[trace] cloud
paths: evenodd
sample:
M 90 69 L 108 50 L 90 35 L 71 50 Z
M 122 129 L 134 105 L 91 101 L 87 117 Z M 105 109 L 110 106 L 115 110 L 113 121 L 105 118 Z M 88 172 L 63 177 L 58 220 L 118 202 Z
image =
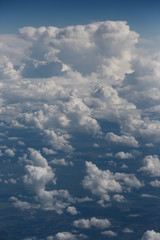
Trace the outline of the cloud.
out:
M 0 80 L 8 79 L 15 80 L 19 78 L 20 78 L 20 72 L 15 69 L 13 64 L 12 63 L 6 56 L 4 56 L 0 58 Z
M 30 43 L 29 42 L 24 40 L 25 39 L 20 38 L 18 34 L 1 34 L 0 37 L 0 55 L 2 56 L 6 56 L 15 66 L 21 64 L 21 63 L 26 56 L 26 52 L 27 52 L 30 45 Z
M 87 174 L 84 178 L 83 181 L 83 186 L 85 189 L 89 189 L 92 193 L 93 194 L 99 196 L 102 200 L 103 202 L 108 201 L 110 201 L 110 193 L 118 193 L 118 195 L 114 195 L 113 197 L 116 201 L 120 201 L 124 200 L 123 196 L 119 195 L 119 193 L 123 192 L 124 188 L 125 189 L 131 190 L 129 189 L 134 188 L 140 189 L 143 185 L 136 177 L 136 176 L 132 174 L 118 173 L 113 174 L 113 173 L 108 170 L 101 170 L 94 164 L 90 162 L 86 162 L 86 168 Z
M 70 137 L 70 136 L 67 132 L 63 131 L 58 131 L 57 134 L 54 130 L 50 130 L 48 129 L 44 131 L 44 133 L 47 139 L 48 139 L 48 143 L 56 150 L 62 150 L 67 152 L 71 152 L 73 151 L 73 147 L 69 144 L 68 140 Z
M 151 181 L 150 184 L 152 187 L 160 187 L 160 181 L 158 180 L 153 180 L 155 181 Z
M 157 155 L 148 155 L 150 156 L 146 156 L 143 160 L 143 167 L 140 168 L 140 171 L 143 171 L 153 176 L 153 177 L 158 176 L 160 176 L 160 161 Z
M 84 75 L 88 75 L 94 73 L 101 77 L 104 76 L 113 81 L 120 81 L 124 79 L 125 74 L 132 72 L 130 61 L 134 58 L 134 46 L 137 42 L 138 36 L 135 32 L 129 30 L 129 28 L 126 23 L 121 21 L 117 22 L 109 21 L 104 22 L 97 22 L 86 25 L 71 26 L 60 29 L 53 27 L 47 27 L 49 28 L 41 27 L 36 29 L 32 27 L 26 27 L 19 30 L 22 37 L 32 43 L 30 50 L 30 57 L 36 61 L 38 68 L 42 62 L 49 68 L 45 72 L 46 76 L 50 69 L 50 64 L 60 63 L 62 67 L 63 63 L 74 70 L 80 72 Z M 35 76 L 28 71 L 30 77 Z M 35 63 L 31 60 L 32 65 Z
M 30 163 L 25 166 L 26 174 L 24 177 L 24 183 L 33 190 L 34 193 L 38 202 L 39 207 L 47 211 L 51 210 L 55 211 L 59 214 L 62 214 L 64 209 L 70 205 L 70 202 L 74 202 L 72 198 L 67 190 L 58 190 L 54 189 L 49 191 L 45 189 L 48 184 L 55 185 L 56 183 L 56 178 L 55 174 L 52 170 L 52 169 L 48 164 L 47 160 L 42 156 L 40 152 L 32 148 L 28 148 L 29 154 L 29 158 L 26 163 Z M 26 161 L 26 157 L 24 160 Z
M 43 152 L 47 155 L 54 155 L 56 153 L 53 149 L 43 148 L 42 147 Z
M 126 153 L 122 151 L 117 153 L 116 153 L 115 157 L 119 159 L 125 159 L 123 160 L 133 158 L 133 155 L 130 153 L 126 152 Z
M 0 101 L 1 125 L 4 135 L 0 137 L 5 141 L 6 134 L 26 132 L 21 137 L 21 143 L 10 146 L 10 151 L 7 146 L 0 152 L 3 158 L 4 154 L 12 156 L 25 153 L 25 148 L 33 147 L 32 138 L 28 139 L 28 134 L 32 133 L 39 137 L 39 141 L 35 143 L 38 150 L 29 148 L 25 158 L 19 157 L 19 164 L 24 165 L 25 173 L 22 180 L 26 187 L 25 194 L 29 192 L 33 198 L 22 197 L 19 192 L 17 196 L 12 196 L 11 200 L 14 206 L 23 210 L 41 209 L 47 211 L 54 211 L 59 214 L 65 212 L 72 214 L 71 218 L 78 213 L 76 203 L 82 204 L 84 202 L 88 205 L 87 201 L 94 201 L 90 198 L 71 196 L 68 190 L 60 189 L 56 183 L 59 173 L 52 169 L 53 165 L 60 164 L 65 166 L 69 164 L 68 157 L 87 155 L 88 151 L 93 152 L 87 146 L 92 146 L 96 143 L 93 153 L 95 157 L 101 150 L 103 146 L 107 147 L 104 154 L 113 150 L 112 157 L 127 159 L 133 158 L 134 150 L 128 152 L 128 148 L 139 148 L 143 151 L 146 147 L 153 146 L 149 150 L 151 155 L 144 158 L 143 165 L 140 170 L 154 177 L 159 177 L 159 157 L 154 155 L 155 145 L 160 142 L 160 126 L 159 122 L 160 104 L 160 86 L 159 82 L 160 72 L 160 53 L 153 54 L 136 47 L 138 39 L 138 34 L 130 30 L 126 22 L 118 21 L 119 22 L 107 21 L 105 22 L 97 22 L 86 25 L 71 26 L 62 28 L 52 27 L 43 27 L 37 28 L 29 27 L 21 28 L 19 36 L 0 36 L 0 51 L 1 55 L 0 62 Z M 138 179 L 130 166 L 122 165 L 122 172 L 117 172 L 118 161 L 116 166 L 108 166 L 113 168 L 102 170 L 91 162 L 86 162 L 86 174 L 82 182 L 84 189 L 90 191 L 101 206 L 111 205 L 112 200 L 118 205 L 127 200 L 127 193 L 133 189 L 138 189 L 144 186 L 143 181 Z M 107 219 L 92 217 L 73 221 L 75 225 L 87 228 L 109 226 Z M 56 239 L 80 239 L 84 237 L 76 232 L 60 232 L 49 238 Z M 81 135 L 87 143 L 80 153 L 77 147 L 80 143 Z M 101 233 L 108 236 L 117 236 L 113 231 L 105 231 Z M 149 182 L 154 187 L 159 187 L 159 179 Z M 14 183 L 14 179 L 10 175 L 4 183 Z M 139 193 L 143 197 L 153 197 L 152 195 Z M 74 186 L 82 180 L 78 179 Z M 99 164 L 102 164 L 103 158 L 101 158 Z M 114 147 L 119 148 L 115 153 Z M 73 167 L 70 171 L 74 171 Z M 68 186 L 70 190 L 72 186 Z
M 115 194 L 114 196 L 113 194 L 113 199 L 118 202 L 124 202 L 125 200 L 124 196 L 119 194 Z
M 159 240 L 160 238 L 160 233 L 156 232 L 153 230 L 147 230 L 144 234 L 142 238 L 140 239 L 143 240 Z
M 106 230 L 108 231 L 104 231 L 103 230 L 102 235 L 110 237 L 117 237 L 118 235 L 118 234 L 110 230 Z
M 13 149 L 6 149 L 4 152 L 7 156 L 12 157 L 16 156 L 15 155 L 15 153 Z
M 58 240 L 77 240 L 80 239 L 78 240 L 82 239 L 86 239 L 87 237 L 85 235 L 81 234 L 74 234 L 70 232 L 61 232 L 57 233 L 53 239 Z
M 67 162 L 64 158 L 62 159 L 53 159 L 50 163 L 54 164 L 55 165 L 59 165 L 66 166 L 74 164 L 71 162 Z
M 14 206 L 14 207 L 18 208 L 22 210 L 29 210 L 34 208 L 38 208 L 32 204 L 31 204 L 28 202 L 19 200 L 15 197 L 13 196 L 8 200 L 12 201 L 12 202 Z
M 123 231 L 123 233 L 133 233 L 133 230 L 129 228 L 124 228 Z
M 67 212 L 71 214 L 72 215 L 77 215 L 79 213 L 75 207 L 74 206 L 70 206 L 67 208 Z
M 115 134 L 111 132 L 109 132 L 108 134 L 107 132 L 106 139 L 108 141 L 110 141 L 114 143 L 126 146 L 133 147 L 137 148 L 138 146 L 138 141 L 133 137 L 135 136 L 128 136 L 124 135 L 120 136 Z
M 100 229 L 104 229 L 110 227 L 111 224 L 109 220 L 107 219 L 101 219 L 94 217 L 90 218 L 92 219 L 87 219 L 81 218 L 83 219 L 75 220 L 73 223 L 73 225 L 78 228 L 84 228 L 88 229 L 92 227 L 94 227 Z

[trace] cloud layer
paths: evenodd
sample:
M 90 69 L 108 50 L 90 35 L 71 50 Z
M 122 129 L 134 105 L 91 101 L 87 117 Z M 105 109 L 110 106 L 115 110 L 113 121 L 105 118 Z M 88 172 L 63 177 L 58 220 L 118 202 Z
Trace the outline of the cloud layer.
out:
M 160 107 L 160 86 L 159 82 L 160 72 L 160 54 L 156 53 L 151 56 L 150 52 L 137 46 L 139 35 L 130 29 L 125 21 L 106 21 L 102 22 L 96 22 L 86 25 L 69 26 L 64 28 L 50 27 L 23 27 L 16 36 L 0 36 L 0 112 L 1 116 L 0 125 L 2 132 L 0 150 L 2 169 L 10 164 L 14 166 L 15 172 L 1 173 L 0 178 L 0 183 L 17 186 L 22 185 L 20 189 L 26 189 L 22 192 L 14 191 L 9 197 L 10 202 L 25 213 L 42 211 L 44 215 L 51 211 L 62 216 L 67 225 L 45 239 L 56 239 L 85 239 L 84 231 L 91 229 L 103 237 L 114 237 L 118 236 L 116 223 L 117 219 L 113 220 L 115 231 L 105 229 L 111 226 L 110 218 L 105 217 L 100 210 L 97 215 L 96 208 L 100 208 L 106 209 L 113 206 L 125 214 L 127 210 L 133 216 L 131 204 L 135 204 L 138 210 L 142 200 L 136 200 L 143 196 L 147 202 L 152 195 L 152 200 L 156 201 L 160 184 L 160 164 L 158 147 L 160 142 L 160 123 L 159 119 Z M 158 239 L 159 234 L 152 230 L 141 234 L 143 240 Z M 131 227 L 123 225 L 122 234 L 138 234 Z M 86 216 L 84 209 L 95 209 L 96 214 Z M 125 202 L 128 208 L 125 212 L 122 206 Z M 157 191 L 154 196 L 153 190 Z M 139 201 L 137 206 L 135 201 Z

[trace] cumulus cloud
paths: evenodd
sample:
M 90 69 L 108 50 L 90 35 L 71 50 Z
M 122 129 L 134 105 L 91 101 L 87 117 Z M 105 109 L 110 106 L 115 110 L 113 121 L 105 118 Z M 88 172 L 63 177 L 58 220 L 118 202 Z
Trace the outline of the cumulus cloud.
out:
M 43 148 L 42 147 L 43 152 L 47 155 L 54 155 L 56 153 L 53 149 Z
M 160 161 L 157 155 L 148 155 L 150 156 L 146 156 L 143 161 L 143 167 L 140 168 L 140 171 L 143 171 L 147 173 L 152 175 L 153 176 L 160 176 Z
M 124 196 L 119 194 L 115 194 L 114 196 L 113 194 L 113 199 L 118 202 L 124 202 L 125 200 Z
M 6 56 L 4 56 L 0 58 L 0 78 L 1 80 L 8 79 L 14 80 L 20 78 L 20 72 L 15 69 L 13 64 L 12 63 Z
M 87 239 L 87 237 L 85 235 L 81 234 L 76 234 L 69 232 L 61 232 L 57 233 L 53 239 L 58 240 L 77 240 L 80 239 L 78 240 L 83 239 Z
M 137 42 L 138 36 L 135 32 L 131 31 L 125 22 L 117 22 L 107 21 L 105 22 L 97 22 L 86 25 L 71 26 L 60 29 L 53 27 L 47 27 L 49 28 L 41 27 L 36 29 L 32 27 L 27 27 L 20 29 L 21 36 L 31 42 L 32 42 L 32 46 L 30 48 L 32 61 L 30 61 L 33 69 L 40 68 L 42 63 L 49 68 L 46 72 L 46 76 L 53 65 L 60 64 L 58 75 L 63 72 L 63 64 L 70 68 L 72 65 L 72 69 L 86 75 L 94 73 L 101 77 L 106 77 L 114 81 L 122 81 L 126 73 L 131 73 L 132 71 L 130 62 L 134 57 L 134 46 Z M 26 69 L 28 76 L 32 77 L 35 75 Z M 40 48 L 43 44 L 44 48 Z M 54 74 L 56 71 L 50 73 Z M 35 61 L 36 65 L 33 65 Z
M 28 27 L 22 28 L 18 37 L 9 36 L 9 38 L 0 36 L 0 51 L 1 55 L 0 62 L 0 100 L 1 126 L 15 131 L 20 130 L 35 133 L 41 138 L 37 148 L 42 149 L 43 156 L 37 149 L 29 148 L 28 153 L 24 158 L 25 172 L 23 183 L 32 191 L 35 203 L 29 202 L 27 197 L 22 200 L 12 195 L 11 200 L 14 206 L 23 209 L 39 209 L 55 211 L 60 214 L 66 211 L 74 216 L 78 213 L 77 208 L 73 206 L 76 202 L 80 203 L 93 200 L 90 198 L 72 198 L 68 190 L 56 189 L 56 181 L 57 177 L 52 167 L 57 164 L 66 165 L 70 163 L 65 160 L 73 154 L 86 154 L 86 152 L 79 153 L 76 147 L 80 137 L 82 133 L 86 142 L 92 145 L 96 142 L 94 151 L 100 151 L 102 146 L 108 144 L 119 148 L 111 155 L 121 159 L 129 159 L 133 157 L 133 151 L 119 149 L 126 147 L 133 148 L 153 146 L 148 151 L 154 151 L 154 144 L 159 143 L 160 127 L 159 121 L 160 105 L 160 87 L 159 83 L 160 71 L 160 57 L 158 53 L 152 55 L 136 47 L 138 34 L 130 30 L 126 22 L 118 21 L 119 22 L 108 21 L 104 22 L 97 22 L 86 25 L 71 26 L 62 28 L 52 27 L 42 27 L 38 28 Z M 108 169 L 104 170 L 99 169 L 96 165 L 90 162 L 86 162 L 87 173 L 83 180 L 83 187 L 99 198 L 99 203 L 103 206 L 112 200 L 119 203 L 124 201 L 127 197 L 126 191 L 130 191 L 134 188 L 138 189 L 144 185 L 132 172 L 129 165 L 122 165 L 122 173 Z M 159 156 L 152 155 L 144 158 L 143 165 L 140 170 L 149 174 L 153 177 L 160 177 Z M 97 227 L 103 230 L 102 226 L 109 224 L 106 219 L 95 218 L 87 219 L 74 220 L 74 224 L 86 228 Z M 49 239 L 80 239 L 84 237 L 74 232 L 60 232 L 53 236 Z M 17 155 L 24 150 L 21 146 L 33 146 L 26 134 L 21 140 L 16 151 Z M 7 155 L 14 156 L 15 150 L 5 147 L 0 155 Z M 107 236 L 117 236 L 113 231 L 105 231 L 101 233 Z M 149 182 L 154 187 L 159 187 L 159 180 Z M 143 235 L 148 236 L 154 235 L 152 231 Z M 6 183 L 12 182 L 9 177 Z M 52 154 L 56 156 L 52 162 Z M 150 197 L 143 193 L 142 197 Z M 113 148 L 105 150 L 111 152 Z M 5 134 L 0 137 L 5 138 Z
M 68 162 L 63 158 L 61 159 L 54 159 L 50 162 L 55 165 L 59 165 L 66 166 L 74 164 L 72 162 Z
M 104 231 L 103 230 L 102 235 L 110 237 L 117 237 L 118 235 L 118 234 L 110 230 L 106 230 L 108 231 Z
M 115 157 L 119 159 L 124 159 L 122 160 L 133 158 L 133 155 L 130 153 L 121 151 L 121 152 L 116 153 Z
M 73 223 L 73 225 L 78 228 L 84 228 L 88 229 L 92 227 L 93 227 L 97 228 L 102 229 L 110 227 L 111 224 L 109 220 L 107 219 L 101 219 L 94 217 L 90 218 L 92 219 L 87 219 L 81 218 L 83 219 L 75 220 Z
M 10 157 L 14 157 L 15 155 L 15 153 L 13 149 L 8 149 L 10 148 L 6 149 L 5 149 L 4 153 L 8 156 Z
M 87 175 L 84 177 L 83 182 L 83 186 L 85 189 L 89 189 L 92 193 L 93 194 L 98 196 L 104 201 L 110 201 L 110 193 L 118 193 L 118 195 L 113 195 L 115 196 L 113 198 L 117 201 L 122 201 L 124 200 L 123 196 L 119 195 L 119 193 L 123 192 L 123 191 L 126 187 L 129 191 L 132 188 L 140 188 L 144 185 L 136 178 L 136 176 L 132 174 L 118 173 L 113 174 L 113 173 L 108 170 L 101 170 L 94 164 L 90 162 L 86 162 L 86 167 Z
M 126 146 L 134 147 L 137 148 L 138 146 L 138 142 L 135 138 L 134 136 L 128 136 L 124 135 L 120 136 L 115 134 L 111 132 L 109 132 L 108 134 L 107 132 L 106 139 L 106 140 L 110 141 L 114 143 Z
M 159 240 L 160 238 L 160 233 L 158 232 L 153 231 L 155 230 L 147 230 L 144 234 L 142 238 L 140 239 L 143 240 Z
M 48 143 L 56 150 L 62 150 L 67 152 L 71 152 L 73 151 L 73 147 L 69 144 L 68 140 L 70 139 L 70 135 L 67 132 L 63 131 L 57 131 L 57 134 L 54 130 L 50 130 L 48 129 L 44 131 L 45 135 L 48 140 Z
M 67 212 L 71 214 L 72 215 L 77 215 L 79 213 L 75 207 L 74 206 L 70 206 L 67 208 Z
M 12 196 L 9 200 L 12 201 L 12 202 L 14 206 L 14 207 L 18 208 L 22 210 L 29 210 L 34 208 L 38 208 L 38 206 L 36 206 L 32 204 L 31 204 L 28 202 L 19 200 L 18 198 Z
M 39 206 L 44 210 L 51 210 L 55 211 L 59 214 L 62 214 L 64 209 L 70 205 L 70 202 L 74 202 L 72 198 L 67 190 L 56 190 L 56 189 L 48 191 L 46 188 L 47 184 L 51 184 L 52 182 L 52 185 L 56 184 L 56 178 L 55 174 L 52 170 L 52 169 L 48 164 L 47 160 L 42 156 L 40 152 L 32 148 L 29 148 L 29 158 L 27 161 L 28 164 L 25 167 L 26 171 L 26 175 L 24 177 L 24 183 L 33 190 L 36 195 L 38 202 Z
M 160 187 L 160 181 L 158 180 L 153 180 L 155 181 L 151 181 L 150 184 L 152 187 Z

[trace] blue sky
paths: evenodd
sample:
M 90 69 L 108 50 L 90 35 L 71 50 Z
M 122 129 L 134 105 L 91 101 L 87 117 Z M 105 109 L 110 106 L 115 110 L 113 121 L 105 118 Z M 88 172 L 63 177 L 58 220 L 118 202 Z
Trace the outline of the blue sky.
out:
M 52 25 L 62 27 L 69 25 L 84 24 L 94 21 L 113 20 L 126 20 L 132 29 L 138 32 L 144 37 L 151 38 L 160 35 L 159 23 L 160 21 L 160 0 L 143 0 L 139 1 L 137 0 L 133 1 L 121 0 L 101 0 L 97 1 L 91 0 L 83 0 L 79 1 L 69 0 L 67 1 L 63 0 L 59 1 L 45 0 L 34 1 L 18 0 L 13 1 L 11 0 L 1 0 L 0 5 L 0 33 L 15 33 L 20 28 L 24 26 L 34 26 L 36 27 L 44 25 L 47 26 Z

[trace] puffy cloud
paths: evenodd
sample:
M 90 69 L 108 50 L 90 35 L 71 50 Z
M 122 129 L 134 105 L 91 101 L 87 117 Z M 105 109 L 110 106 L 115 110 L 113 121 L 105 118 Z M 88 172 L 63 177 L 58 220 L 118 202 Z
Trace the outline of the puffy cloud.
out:
M 64 131 L 57 131 L 57 134 L 54 130 L 50 130 L 48 129 L 44 131 L 46 138 L 47 136 L 48 142 L 55 150 L 62 150 L 67 152 L 71 152 L 73 151 L 73 147 L 69 144 L 68 140 L 70 137 L 71 136 Z
M 151 181 L 150 184 L 152 187 L 160 187 L 160 181 L 158 180 L 153 180 L 155 181 Z
M 139 181 L 135 175 L 133 174 L 117 173 L 116 172 L 114 176 L 116 180 L 117 181 L 121 182 L 122 186 L 123 184 L 125 185 L 129 188 L 128 189 L 132 188 L 136 188 L 138 189 L 142 187 L 143 185 L 143 183 Z
M 101 233 L 105 236 L 112 237 L 117 237 L 118 236 L 117 233 L 114 232 L 110 230 L 106 230 L 108 231 L 104 231 Z
M 4 152 L 7 156 L 12 157 L 16 156 L 15 155 L 15 153 L 13 149 L 9 149 L 9 148 L 4 151 Z
M 30 43 L 29 42 L 24 40 L 25 39 L 20 38 L 18 34 L 1 34 L 0 37 L 0 55 L 2 56 L 6 56 L 14 65 L 18 65 L 21 64 L 21 63 L 26 56 L 26 52 L 27 52 L 30 45 Z
M 67 209 L 67 212 L 71 214 L 72 215 L 77 215 L 78 213 L 77 209 L 73 206 L 69 206 Z
M 9 130 L 13 128 L 28 131 L 28 129 L 38 132 L 44 145 L 39 147 L 43 151 L 45 158 L 36 149 L 29 149 L 29 153 L 24 160 L 26 172 L 24 178 L 24 182 L 34 195 L 35 204 L 25 201 L 15 197 L 11 199 L 14 206 L 23 209 L 34 209 L 53 210 L 62 215 L 64 210 L 73 215 L 77 215 L 77 210 L 73 205 L 77 202 L 93 201 L 89 198 L 72 198 L 67 190 L 56 190 L 56 174 L 49 164 L 58 164 L 67 165 L 65 158 L 67 153 L 70 157 L 74 151 L 79 156 L 75 143 L 79 141 L 79 132 L 88 137 L 92 145 L 94 141 L 100 145 L 98 149 L 94 148 L 95 153 L 101 150 L 102 144 L 106 145 L 105 140 L 121 147 L 137 148 L 144 145 L 146 147 L 152 144 L 153 148 L 149 150 L 154 151 L 154 143 L 159 142 L 160 126 L 158 117 L 160 112 L 159 78 L 160 74 L 159 54 L 151 56 L 142 53 L 135 45 L 139 35 L 130 30 L 126 22 L 117 22 L 107 21 L 93 23 L 83 26 L 79 25 L 62 28 L 50 27 L 42 27 L 38 28 L 28 27 L 20 30 L 21 39 L 16 37 L 13 42 L 13 36 L 5 42 L 0 35 L 0 54 L 8 56 L 0 58 L 0 85 L 1 123 L 2 129 L 5 125 Z M 99 198 L 99 203 L 103 206 L 111 200 L 122 202 L 126 199 L 126 192 L 134 188 L 138 189 L 144 185 L 131 172 L 129 164 L 127 173 L 120 173 L 107 170 L 102 170 L 92 163 L 86 162 L 87 173 L 83 180 L 83 187 Z M 155 156 L 147 157 L 141 170 L 159 178 L 159 158 Z M 103 226 L 104 219 L 90 218 L 92 219 L 79 219 L 74 222 L 90 227 Z M 62 232 L 50 237 L 52 239 L 81 239 L 80 235 L 75 232 Z M 122 159 L 128 159 L 132 157 L 132 153 L 119 151 L 116 155 L 113 151 L 113 156 Z M 155 187 L 159 187 L 159 179 L 149 183 Z M 111 230 L 102 232 L 108 236 L 116 236 Z M 21 137 L 26 147 L 31 143 L 27 139 Z M 51 154 L 56 154 L 56 158 L 51 162 Z M 20 145 L 17 154 L 24 149 Z M 152 196 L 143 193 L 143 197 Z M 12 182 L 10 177 L 6 183 Z M 110 130 L 105 139 L 106 131 Z M 7 153 L 7 148 L 2 154 Z M 106 149 L 111 152 L 114 149 Z M 126 168 L 126 164 L 121 167 Z M 50 160 L 48 164 L 47 158 Z
M 77 240 L 80 239 L 78 240 L 82 239 L 86 239 L 87 237 L 85 235 L 81 234 L 74 234 L 70 232 L 61 232 L 57 233 L 53 239 L 58 240 Z
M 116 158 L 123 159 L 128 159 L 133 158 L 133 155 L 130 153 L 126 152 L 126 153 L 122 151 L 117 153 L 116 152 L 116 156 L 115 154 Z
M 136 176 L 132 174 L 118 173 L 113 174 L 113 173 L 108 170 L 101 170 L 94 164 L 90 162 L 86 162 L 86 167 L 87 175 L 84 177 L 83 182 L 83 187 L 90 190 L 93 194 L 99 196 L 102 200 L 103 201 L 110 201 L 110 193 L 119 193 L 123 192 L 123 189 L 126 188 L 129 190 L 132 188 L 140 188 L 144 185 L 136 178 Z M 114 197 L 113 197 L 116 201 L 120 201 L 124 200 L 123 196 L 119 195 L 114 195 Z
M 42 147 L 43 152 L 47 155 L 54 155 L 56 153 L 53 149 L 43 148 Z
M 79 98 L 74 95 L 73 94 L 70 98 L 70 99 L 68 102 L 64 103 L 64 111 L 69 118 L 72 122 L 72 127 L 74 127 L 74 124 L 78 125 L 82 127 L 86 130 L 93 133 L 97 133 L 100 131 L 100 127 L 98 123 L 91 115 L 91 109 Z
M 14 207 L 18 208 L 22 210 L 29 210 L 33 208 L 38 208 L 32 204 L 31 204 L 28 202 L 19 200 L 15 197 L 11 196 L 9 200 L 12 201 L 12 202 L 14 206 Z
M 143 240 L 159 240 L 160 238 L 160 233 L 158 232 L 153 231 L 155 230 L 147 230 L 144 234 L 142 238 L 140 239 Z
M 95 227 L 101 229 L 107 228 L 110 227 L 111 224 L 109 220 L 107 219 L 101 219 L 94 217 L 90 218 L 92 219 L 83 219 L 75 220 L 73 223 L 74 226 L 78 228 L 84 228 L 89 229 L 87 228 Z
M 13 65 L 10 61 L 6 56 L 2 57 L 0 59 L 0 79 L 4 80 L 6 79 L 10 79 L 14 80 L 20 78 L 20 72 L 15 69 Z
M 111 192 L 122 192 L 122 187 L 114 178 L 114 176 L 109 170 L 103 171 L 99 169 L 98 169 L 96 165 L 90 162 L 86 162 L 87 174 L 88 175 L 84 177 L 83 184 L 84 188 L 91 190 L 92 194 L 94 194 L 102 196 L 105 200 L 109 200 L 110 199 L 108 193 Z
M 32 27 L 27 27 L 20 29 L 21 36 L 31 42 L 32 42 L 32 46 L 30 48 L 32 61 L 31 63 L 35 70 L 34 72 L 41 67 L 42 63 L 46 66 L 45 77 L 50 71 L 51 67 L 59 63 L 60 67 L 58 74 L 63 73 L 63 64 L 68 68 L 72 67 L 74 71 L 78 71 L 85 75 L 95 73 L 101 77 L 106 77 L 112 81 L 119 81 L 124 79 L 125 74 L 132 72 L 130 61 L 134 58 L 134 46 L 137 41 L 138 36 L 135 32 L 131 31 L 125 22 L 120 21 L 118 22 L 107 21 L 105 22 L 97 22 L 86 25 L 71 26 L 60 29 L 53 27 L 47 27 L 49 28 L 41 27 L 36 29 Z M 33 77 L 34 74 L 27 70 L 28 76 Z M 56 70 L 50 73 L 55 74 Z M 33 65 L 35 61 L 37 65 Z
M 114 194 L 116 195 L 113 195 L 113 199 L 118 202 L 124 202 L 125 199 L 123 195 L 118 194 Z
M 134 136 L 128 136 L 124 135 L 120 136 L 115 134 L 111 132 L 109 132 L 108 134 L 107 132 L 106 139 L 106 140 L 110 141 L 114 143 L 126 146 L 134 147 L 137 148 L 138 146 L 138 142 L 135 138 Z
M 57 165 L 68 166 L 70 163 L 70 165 L 74 164 L 71 162 L 67 162 L 64 158 L 62 159 L 55 159 L 51 161 L 52 164 Z
M 153 176 L 160 176 L 160 160 L 157 155 L 148 155 L 150 156 L 146 156 L 143 161 L 143 167 L 140 168 L 140 171 L 143 171 L 147 173 L 152 175 Z
M 70 204 L 73 200 L 68 191 L 66 190 L 53 190 L 47 191 L 46 188 L 47 184 L 51 183 L 54 184 L 56 183 L 56 178 L 54 173 L 51 168 L 48 164 L 47 160 L 41 155 L 41 153 L 34 149 L 30 148 L 29 150 L 30 158 L 27 162 L 31 163 L 25 166 L 26 171 L 26 175 L 24 177 L 24 183 L 29 186 L 33 189 L 36 195 L 38 202 L 38 203 L 42 209 L 47 210 L 53 210 L 57 212 L 58 214 L 62 214 L 64 209 Z

